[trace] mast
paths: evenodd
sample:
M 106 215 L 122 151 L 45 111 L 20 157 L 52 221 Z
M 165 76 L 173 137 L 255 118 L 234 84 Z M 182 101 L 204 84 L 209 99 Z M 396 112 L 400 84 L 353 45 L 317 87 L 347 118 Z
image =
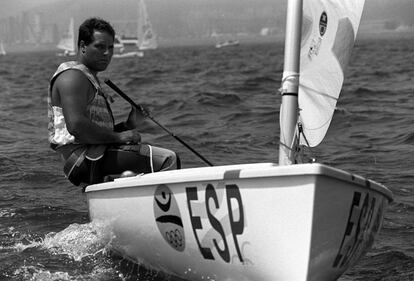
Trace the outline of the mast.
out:
M 279 165 L 289 165 L 293 163 L 294 151 L 291 150 L 294 149 L 295 133 L 298 115 L 298 92 L 299 84 L 300 52 L 301 36 L 303 0 L 288 0 L 286 27 L 284 59 L 284 68 L 282 82 L 282 99 L 280 113 L 280 133 L 279 156 Z

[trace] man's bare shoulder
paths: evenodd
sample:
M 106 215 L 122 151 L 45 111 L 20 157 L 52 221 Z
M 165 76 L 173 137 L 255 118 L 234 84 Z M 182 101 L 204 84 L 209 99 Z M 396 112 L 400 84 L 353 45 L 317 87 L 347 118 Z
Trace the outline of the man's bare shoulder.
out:
M 54 84 L 58 89 L 67 88 L 71 89 L 78 88 L 83 88 L 87 89 L 89 85 L 89 81 L 87 77 L 79 70 L 71 69 L 69 69 L 60 74 L 56 79 Z
M 79 70 L 75 70 L 69 69 L 60 74 L 57 78 L 53 86 L 52 93 L 52 102 L 58 105 L 61 104 L 67 104 L 71 102 L 76 102 L 77 106 L 86 105 L 94 98 L 95 92 L 93 85 L 89 81 L 85 74 L 84 74 Z

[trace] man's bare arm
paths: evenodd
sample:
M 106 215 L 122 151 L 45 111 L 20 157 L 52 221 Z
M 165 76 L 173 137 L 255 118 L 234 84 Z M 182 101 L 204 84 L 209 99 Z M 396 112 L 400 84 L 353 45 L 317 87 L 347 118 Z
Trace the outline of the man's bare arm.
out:
M 87 112 L 87 106 L 89 101 L 93 98 L 95 90 L 87 78 L 80 71 L 74 70 L 69 70 L 62 73 L 56 80 L 53 87 L 57 92 L 60 98 L 61 107 L 63 108 L 63 112 L 68 130 L 77 140 L 83 143 L 92 144 L 139 142 L 140 140 L 140 136 L 137 130 L 129 130 L 122 132 L 115 132 L 106 128 L 103 128 L 90 121 Z

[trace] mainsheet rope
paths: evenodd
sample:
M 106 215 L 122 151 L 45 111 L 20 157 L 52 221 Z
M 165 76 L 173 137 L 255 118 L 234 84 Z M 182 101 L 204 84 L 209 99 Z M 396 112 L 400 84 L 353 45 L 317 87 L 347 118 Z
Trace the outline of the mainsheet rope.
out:
M 305 134 L 303 130 L 303 126 L 299 121 L 298 124 L 298 135 L 296 143 L 296 145 L 292 145 L 292 147 L 290 147 L 284 143 L 280 141 L 279 140 L 279 144 L 286 148 L 294 154 L 294 158 L 295 164 L 298 164 L 299 162 L 303 163 L 306 161 L 303 161 L 304 156 L 304 145 L 300 146 L 300 139 L 301 135 L 302 135 L 306 143 L 307 147 L 310 152 L 311 156 L 309 161 L 307 162 L 311 163 L 315 163 L 316 161 L 315 154 L 310 146 Z M 300 161 L 297 161 L 299 157 Z M 295 137 L 294 140 L 292 141 L 295 141 Z

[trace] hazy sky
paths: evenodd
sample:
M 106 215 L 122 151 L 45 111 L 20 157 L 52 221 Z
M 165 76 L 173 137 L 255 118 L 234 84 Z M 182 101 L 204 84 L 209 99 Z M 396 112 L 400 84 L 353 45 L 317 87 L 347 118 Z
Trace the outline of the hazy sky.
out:
M 33 7 L 46 4 L 51 5 L 55 5 L 60 2 L 68 2 L 68 0 L 0 0 L 1 7 L 0 12 L 0 17 L 3 17 L 15 14 Z M 414 0 L 366 0 L 366 6 L 374 7 L 379 10 L 383 7 L 391 6 L 390 11 L 394 16 L 398 10 L 403 14 L 407 13 L 414 14 Z M 241 4 L 251 3 L 253 7 L 263 0 L 146 0 L 147 6 L 155 4 L 167 5 L 172 7 L 176 4 L 188 3 L 190 5 L 193 3 L 211 3 L 212 6 L 216 3 L 231 3 L 228 5 L 233 5 L 236 7 Z M 111 0 L 109 1 L 101 0 L 102 4 L 109 2 L 116 3 L 120 10 L 123 7 L 128 10 L 128 6 L 133 5 L 137 0 Z M 264 2 L 272 3 L 276 6 L 286 2 L 288 0 L 269 0 Z M 91 1 L 89 0 L 73 0 L 69 2 L 81 4 Z M 388 13 L 385 9 L 383 12 Z
M 218 29 L 222 32 L 248 25 L 249 30 L 257 30 L 265 26 L 283 27 L 287 0 L 145 0 L 152 24 L 159 35 L 170 36 L 180 36 L 179 32 L 189 35 L 196 33 L 200 30 L 209 30 Z M 136 20 L 137 10 L 137 0 L 0 0 L 1 7 L 0 12 L 0 18 L 5 18 L 9 16 L 21 15 L 22 11 L 29 10 L 43 13 L 44 24 L 59 24 L 59 30 L 67 26 L 70 17 L 75 17 L 75 24 L 77 25 L 86 18 L 92 16 L 97 16 L 107 19 L 113 24 L 118 32 L 130 29 L 125 23 Z M 403 25 L 414 26 L 414 0 L 366 0 L 364 13 L 360 24 L 377 20 L 385 20 Z

